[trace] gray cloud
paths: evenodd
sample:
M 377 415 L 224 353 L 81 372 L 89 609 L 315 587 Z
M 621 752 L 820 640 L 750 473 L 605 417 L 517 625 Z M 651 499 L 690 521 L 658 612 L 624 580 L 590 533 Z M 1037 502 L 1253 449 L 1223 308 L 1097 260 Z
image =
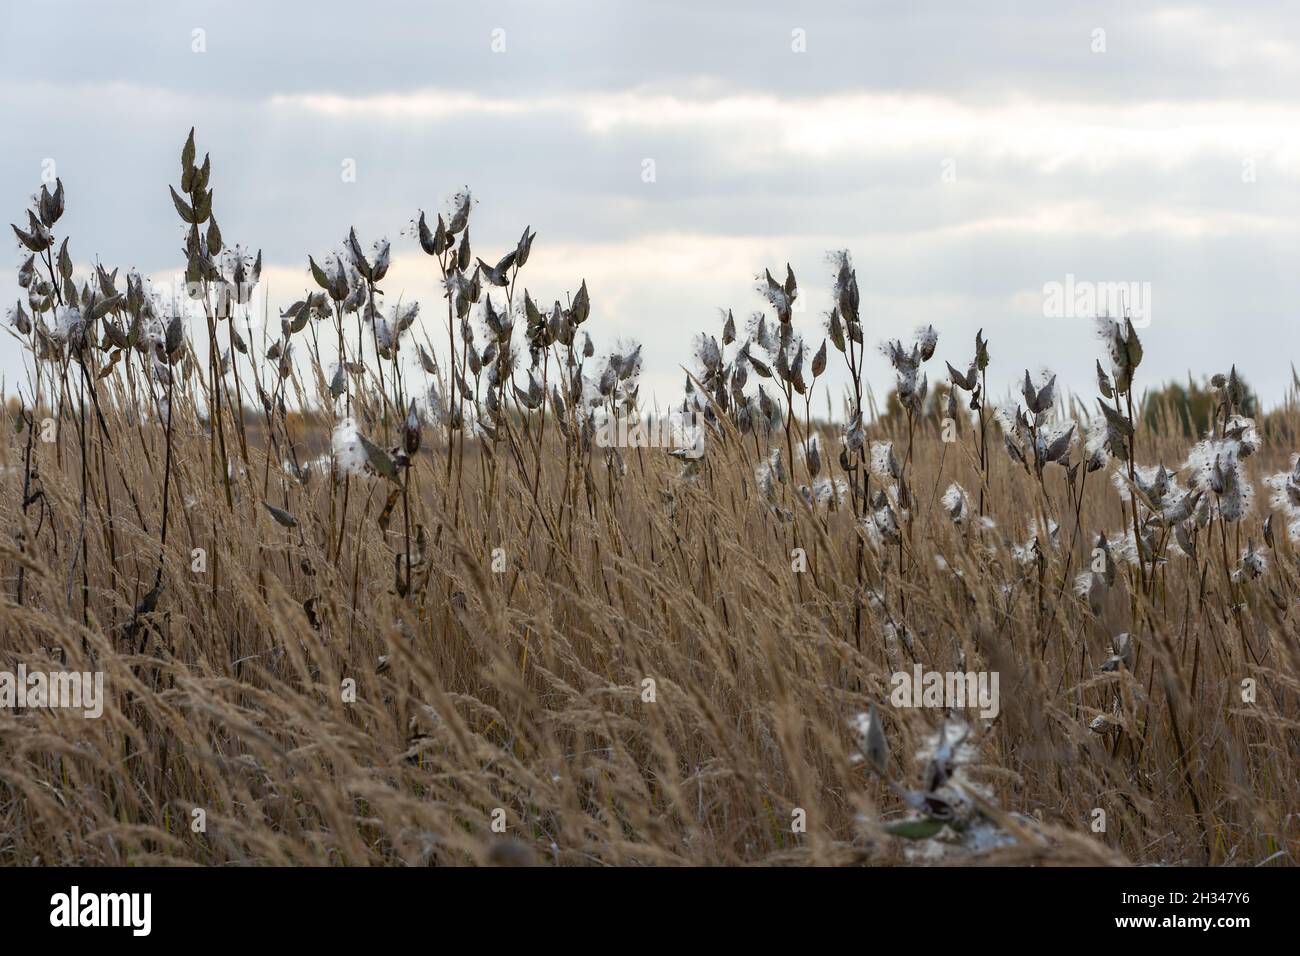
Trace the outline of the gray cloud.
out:
M 400 254 L 419 255 L 398 233 L 420 207 L 433 209 L 464 183 L 481 199 L 471 229 L 482 253 L 502 252 L 528 222 L 540 235 L 525 281 L 548 301 L 592 279 L 594 336 L 644 339 L 648 384 L 666 401 L 676 396 L 691 333 L 714 320 L 715 308 L 757 309 L 753 273 L 791 261 L 808 293 L 805 332 L 812 339 L 829 283 L 826 249 L 853 249 L 878 339 L 933 321 L 941 333 L 940 357 L 963 359 L 977 328 L 985 327 L 1003 383 L 1048 361 L 1074 386 L 1087 389 L 1096 344 L 1087 322 L 1042 317 L 1042 284 L 1065 277 L 1152 282 L 1156 307 L 1143 372 L 1154 382 L 1237 362 L 1267 399 L 1280 399 L 1290 381 L 1300 201 L 1300 99 L 1296 98 L 1300 18 L 1283 3 L 1253 5 L 1249 20 L 1227 5 L 1187 4 L 1141 11 L 1121 3 L 1058 3 L 1035 10 L 1012 4 L 495 4 L 463 10 L 427 4 L 61 3 L 0 19 L 0 100 L 5 116 L 0 197 L 14 222 L 51 157 L 68 188 L 73 255 L 163 275 L 180 265 L 181 230 L 165 194 L 190 124 L 215 161 L 216 214 L 230 240 L 265 249 L 281 303 L 306 284 L 305 257 L 334 249 L 352 224 L 366 237 L 391 236 Z M 390 293 L 437 294 L 413 258 Z M 22 368 L 12 344 L 0 339 L 0 368 L 11 383 Z M 192 29 L 206 29 L 207 53 L 191 53 Z M 791 53 L 794 28 L 807 30 L 807 54 Z M 505 29 L 506 53 L 491 53 L 492 29 Z M 1106 30 L 1106 53 L 1090 52 L 1093 29 Z M 882 393 L 889 385 L 881 361 L 868 368 Z M 356 161 L 357 182 L 340 181 L 342 160 Z M 643 159 L 655 159 L 655 183 L 640 179 Z M 943 181 L 944 161 L 955 162 L 956 182 Z M 0 288 L 11 300 L 18 292 L 9 273 Z

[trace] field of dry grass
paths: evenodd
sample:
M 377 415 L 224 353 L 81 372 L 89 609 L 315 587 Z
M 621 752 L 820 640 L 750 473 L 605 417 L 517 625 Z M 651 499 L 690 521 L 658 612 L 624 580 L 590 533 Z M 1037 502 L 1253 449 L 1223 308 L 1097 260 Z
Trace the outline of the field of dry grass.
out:
M 381 300 L 386 243 L 311 260 L 318 292 L 286 313 L 279 341 L 247 342 L 248 296 L 261 262 L 214 235 L 207 167 L 187 144 L 175 206 L 190 228 L 189 303 L 152 303 L 133 275 L 74 267 L 57 234 L 63 195 L 46 191 L 21 233 L 28 298 L 13 319 L 33 375 L 11 400 L 0 455 L 0 669 L 102 671 L 106 698 L 101 718 L 51 708 L 0 708 L 0 862 L 7 864 L 504 864 L 1295 863 L 1299 826 L 1300 654 L 1296 551 L 1300 407 L 1246 419 L 1237 377 L 1217 368 L 1219 405 L 1202 441 L 1142 422 L 1141 350 L 1133 327 L 1103 322 L 1098 348 L 1101 401 L 1066 400 L 1041 378 L 1000 410 L 981 388 L 998 343 L 886 343 L 897 373 L 888 414 L 864 414 L 863 349 L 876 347 L 845 256 L 825 329 L 790 313 L 796 280 L 764 277 L 765 320 L 700 337 L 686 410 L 700 414 L 703 453 L 601 446 L 599 423 L 636 405 L 637 354 L 598 353 L 599 317 L 583 289 L 569 304 L 535 305 L 521 276 L 532 234 L 495 265 L 470 253 L 465 196 L 417 237 L 449 291 L 419 317 Z M 999 713 L 892 705 L 890 675 L 923 669 L 999 674 Z M 839 424 L 813 418 L 805 401 L 830 360 L 845 364 L 851 382 Z

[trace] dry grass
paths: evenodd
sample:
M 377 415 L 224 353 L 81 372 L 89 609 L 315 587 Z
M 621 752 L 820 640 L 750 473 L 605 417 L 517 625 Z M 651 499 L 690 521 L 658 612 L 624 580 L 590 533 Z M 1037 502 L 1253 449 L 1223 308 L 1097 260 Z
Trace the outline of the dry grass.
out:
M 572 383 L 586 296 L 504 339 L 519 352 L 496 387 L 466 370 L 472 363 L 449 297 L 437 375 L 376 354 L 377 328 L 324 291 L 299 332 L 301 362 L 242 364 L 241 381 L 212 367 L 247 308 L 222 316 L 215 278 L 205 275 L 185 343 L 148 343 L 148 308 L 125 294 L 123 277 L 77 284 L 109 305 L 95 320 L 141 336 L 121 350 L 53 330 L 69 288 L 54 257 L 48 263 L 50 341 L 29 330 L 33 373 L 16 430 L 5 430 L 0 488 L 0 668 L 102 670 L 108 700 L 98 721 L 56 709 L 0 710 L 0 862 L 15 864 L 893 863 L 919 859 L 1016 863 L 1293 863 L 1299 831 L 1297 561 L 1282 521 L 1268 529 L 1268 570 L 1254 578 L 1239 565 L 1249 539 L 1262 553 L 1269 505 L 1261 477 L 1289 470 L 1300 411 L 1290 406 L 1259 423 L 1264 446 L 1235 468 L 1260 491 L 1249 515 L 1188 522 L 1198 554 L 1174 553 L 1172 526 L 1159 528 L 1159 553 L 1122 558 L 1122 530 L 1150 516 L 1122 502 L 1110 473 L 1130 474 L 1119 460 L 1089 474 L 1072 440 L 1074 468 L 1014 461 L 987 409 L 963 415 L 953 443 L 920 399 L 877 421 L 840 461 L 841 429 L 811 421 L 789 369 L 762 381 L 777 402 L 766 417 L 755 400 L 756 370 L 725 337 L 716 362 L 706 341 L 692 400 L 712 410 L 703 459 L 685 462 L 652 447 L 609 452 L 590 442 L 589 406 L 549 392 Z M 996 719 L 890 706 L 890 675 L 921 662 L 928 670 L 999 671 L 1002 709 Z M 355 446 L 301 479 L 287 466 L 350 414 L 383 451 L 342 475 Z M 1137 428 L 1136 460 L 1179 468 L 1189 454 L 1184 439 Z M 1099 533 L 1118 541 L 1106 593 L 1075 593 Z M 320 345 L 337 337 L 359 362 L 335 400 Z M 843 483 L 844 495 L 809 501 L 796 486 L 811 483 L 808 436 L 821 438 L 819 474 Z M 471 279 L 454 238 L 429 235 L 432 267 Z M 406 407 L 432 385 L 441 410 L 420 407 L 419 450 L 405 463 Z M 860 384 L 849 285 L 841 275 L 843 356 Z M 490 291 L 497 309 L 530 324 L 512 278 Z M 1026 547 L 1027 523 L 1059 522 L 1056 546 Z M 524 341 L 537 346 L 543 401 L 528 395 Z M 631 398 L 633 375 L 604 395 L 588 361 L 596 407 Z M 962 522 L 953 522 L 941 498 L 953 481 L 969 490 Z M 351 278 L 346 291 L 363 313 L 382 279 Z M 898 473 L 869 473 L 870 453 L 892 440 Z M 876 705 L 885 739 L 854 732 L 853 718 Z M 301 416 L 247 410 L 235 392 L 276 409 L 281 389 Z M 1132 634 L 1132 655 L 1103 671 L 1119 633 Z M 1059 398 L 1031 427 L 1050 431 L 1067 410 Z M 746 406 L 734 402 L 736 368 L 750 369 Z M 43 416 L 59 417 L 56 442 L 40 440 Z M 905 820 L 921 835 L 913 841 L 885 832 Z M 762 468 L 771 448 L 782 453 L 780 475 Z M 1106 832 L 1091 832 L 1094 807 L 1106 810 Z M 1243 679 L 1257 681 L 1257 700 L 1242 702 Z M 807 572 L 792 571 L 794 548 L 807 552 Z M 505 810 L 506 834 L 491 830 L 495 808 Z M 792 832 L 795 808 L 804 810 L 807 832 Z M 206 812 L 206 831 L 191 829 L 195 807 Z M 468 434 L 481 417 L 496 437 Z

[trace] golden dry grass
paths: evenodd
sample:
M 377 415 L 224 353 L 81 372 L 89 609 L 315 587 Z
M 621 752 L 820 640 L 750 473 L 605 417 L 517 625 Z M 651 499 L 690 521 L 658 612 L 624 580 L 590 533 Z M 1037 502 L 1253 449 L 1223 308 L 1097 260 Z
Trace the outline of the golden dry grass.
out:
M 83 626 L 75 555 L 80 497 L 75 446 L 32 445 L 52 522 L 28 549 L 25 603 L 13 600 L 19 555 L 11 540 L 2 545 L 4 663 L 104 671 L 110 701 L 100 721 L 56 711 L 0 712 L 0 858 L 12 863 L 405 863 L 486 860 L 499 838 L 489 828 L 493 808 L 505 808 L 510 833 L 538 859 L 567 863 L 897 862 L 901 845 L 857 820 L 897 817 L 899 800 L 848 758 L 855 745 L 846 720 L 889 695 L 888 675 L 919 660 L 932 670 L 956 670 L 959 654 L 1001 672 L 1002 715 L 980 734 L 980 778 L 1000 806 L 1034 821 L 1013 860 L 1255 863 L 1295 844 L 1297 663 L 1293 555 L 1276 554 L 1271 575 L 1234 601 L 1212 567 L 1179 560 L 1166 565 L 1138 638 L 1135 671 L 1099 674 L 1113 631 L 1130 630 L 1128 590 L 1113 594 L 1099 623 L 1062 580 L 1061 556 L 1027 573 L 992 531 L 986 553 L 931 505 L 919 509 L 913 562 L 903 576 L 866 551 L 867 580 L 884 604 L 857 601 L 855 519 L 845 510 L 776 519 L 755 493 L 751 448 L 713 441 L 697 482 L 661 451 L 635 452 L 609 498 L 603 461 L 593 463 L 591 506 L 564 507 L 561 478 L 546 471 L 536 497 L 509 471 L 493 501 L 485 498 L 479 446 L 468 445 L 459 518 L 442 510 L 445 448 L 434 445 L 415 458 L 411 522 L 429 529 L 429 553 L 411 603 L 396 595 L 393 570 L 402 535 L 378 528 L 384 479 L 352 479 L 355 518 L 337 564 L 324 555 L 331 483 L 319 475 L 305 486 L 276 477 L 274 497 L 306 528 L 301 542 L 263 509 L 255 489 L 239 484 L 232 508 L 208 472 L 208 438 L 190 414 L 176 422 L 177 495 L 185 507 L 168 544 L 162 595 L 139 647 L 121 633 L 150 580 L 161 495 L 162 428 L 140 434 L 109 408 L 115 448 L 95 447 L 124 469 L 115 497 L 116 574 L 106 559 L 101 501 L 91 502 L 89 626 Z M 934 712 L 885 709 L 893 776 L 915 783 L 911 755 L 938 723 Z M 990 485 L 990 515 L 1018 532 L 1037 497 L 1031 478 L 998 459 Z M 978 480 L 954 449 L 923 433 L 913 465 L 917 489 Z M 1094 478 L 1083 497 L 1089 532 L 1123 525 L 1114 488 Z M 19 521 L 21 433 L 5 449 L 4 513 Z M 1087 729 L 1118 695 L 1125 733 L 1117 739 Z M 791 573 L 795 536 L 808 548 L 808 573 Z M 1259 702 L 1246 706 L 1239 698 L 1242 677 L 1260 681 Z M 1088 832 L 1093 807 L 1107 809 L 1107 833 Z M 903 620 L 914 638 L 912 653 L 888 631 Z M 807 834 L 791 834 L 792 808 L 807 810 Z M 207 833 L 190 832 L 191 808 L 207 811 Z M 191 549 L 207 549 L 208 572 L 191 572 Z M 123 487 L 131 487 L 149 528 L 126 507 Z M 507 574 L 490 572 L 494 547 L 505 548 Z M 357 703 L 341 702 L 343 678 L 357 680 Z M 963 582 L 935 566 L 936 553 L 964 572 Z M 656 702 L 641 702 L 645 677 L 656 680 Z M 262 473 L 262 453 L 251 448 L 250 473 Z
M 1300 676 L 1295 553 L 1279 524 L 1261 578 L 1232 578 L 1248 538 L 1263 547 L 1267 492 L 1241 522 L 1210 521 L 1195 559 L 1170 552 L 1146 568 L 1121 560 L 1096 615 L 1072 587 L 1099 533 L 1121 534 L 1130 518 L 1106 470 L 1069 480 L 1063 466 L 1047 465 L 1041 481 L 1002 452 L 1002 434 L 990 423 L 985 525 L 971 514 L 954 524 L 939 501 L 950 482 L 980 489 L 978 421 L 963 416 L 956 442 L 943 442 L 936 418 L 892 416 L 871 427 L 849 474 L 825 451 L 822 474 L 863 483 L 868 450 L 893 440 L 912 500 L 898 542 L 876 542 L 855 492 L 810 506 L 795 487 L 808 481 L 804 428 L 741 431 L 726 413 L 695 464 L 654 449 L 622 450 L 623 463 L 576 440 L 574 409 L 511 407 L 495 443 L 427 422 L 408 475 L 331 477 L 328 463 L 301 482 L 282 463 L 331 429 L 344 411 L 325 395 L 328 372 L 315 357 L 294 369 L 285 384 L 304 411 L 292 450 L 283 419 L 232 409 L 227 386 L 218 430 L 206 426 L 209 381 L 194 351 L 174 364 L 169 534 L 159 561 L 169 441 L 155 402 L 168 391 L 128 357 L 101 380 L 107 352 L 86 348 L 86 380 L 75 362 L 44 360 L 37 390 L 61 411 L 55 442 L 42 442 L 40 408 L 0 443 L 0 666 L 104 672 L 107 701 L 100 720 L 54 709 L 0 710 L 0 862 L 11 864 L 660 864 L 977 862 L 1290 864 L 1296 860 Z M 939 793 L 933 750 L 943 711 L 890 706 L 890 676 L 918 663 L 928 670 L 998 671 L 1002 712 L 990 722 L 968 712 L 969 735 L 943 771 L 963 797 L 951 825 L 934 839 L 904 840 L 884 828 L 918 816 L 917 795 Z M 409 381 L 382 395 L 375 364 L 348 384 L 351 412 L 380 446 L 398 442 Z M 1260 422 L 1264 447 L 1245 462 L 1251 481 L 1289 469 L 1300 412 L 1291 406 Z M 1187 441 L 1139 427 L 1137 462 L 1182 464 Z M 886 741 L 884 770 L 873 769 L 850 722 L 876 705 Z M 1033 519 L 1059 521 L 1059 545 L 1016 557 Z M 766 493 L 756 474 L 772 446 L 792 475 Z M 1118 633 L 1133 634 L 1133 658 L 1103 671 Z M 837 429 L 810 424 L 837 451 Z M 287 528 L 263 504 L 269 502 L 297 521 Z M 1253 703 L 1241 698 L 1245 678 L 1259 686 Z M 1106 831 L 1092 831 L 1095 809 L 1106 811 Z M 161 573 L 155 606 L 144 599 Z

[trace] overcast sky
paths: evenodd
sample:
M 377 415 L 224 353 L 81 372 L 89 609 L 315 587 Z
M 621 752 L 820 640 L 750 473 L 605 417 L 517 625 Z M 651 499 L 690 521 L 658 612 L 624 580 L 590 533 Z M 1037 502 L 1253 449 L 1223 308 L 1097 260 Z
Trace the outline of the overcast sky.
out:
M 286 304 L 307 285 L 306 257 L 336 250 L 350 225 L 366 240 L 389 236 L 396 259 L 385 292 L 424 301 L 429 319 L 437 314 L 432 264 L 405 231 L 419 208 L 437 212 L 465 184 L 478 200 L 471 224 L 475 252 L 495 261 L 529 224 L 539 233 L 521 281 L 543 302 L 589 283 L 597 347 L 634 339 L 644 344 L 646 388 L 663 400 L 677 399 L 693 332 L 718 329 L 717 308 L 760 309 L 753 276 L 792 263 L 806 300 L 799 327 L 817 343 L 832 277 L 827 250 L 849 248 L 858 271 L 867 334 L 874 343 L 931 321 L 940 333 L 938 358 L 965 368 L 977 328 L 985 328 L 999 385 L 1047 365 L 1088 395 L 1100 346 L 1087 316 L 1044 316 L 1044 285 L 1055 280 L 1150 283 L 1150 323 L 1139 383 L 1207 375 L 1235 362 L 1268 404 L 1284 397 L 1296 348 L 1300 279 L 1300 12 L 1294 3 L 981 2 L 457 2 L 0 2 L 0 199 L 5 220 L 18 223 L 51 158 L 68 191 L 64 230 L 79 266 L 99 260 L 161 279 L 180 269 L 182 230 L 167 194 L 188 128 L 214 159 L 215 212 L 227 241 L 263 249 L 271 303 Z M 22 368 L 14 342 L 0 335 L 0 368 L 11 389 Z M 891 385 L 883 358 L 867 368 L 878 394 Z M 11 268 L 0 279 L 10 305 L 19 291 Z M 11 235 L 6 266 L 21 259 Z

